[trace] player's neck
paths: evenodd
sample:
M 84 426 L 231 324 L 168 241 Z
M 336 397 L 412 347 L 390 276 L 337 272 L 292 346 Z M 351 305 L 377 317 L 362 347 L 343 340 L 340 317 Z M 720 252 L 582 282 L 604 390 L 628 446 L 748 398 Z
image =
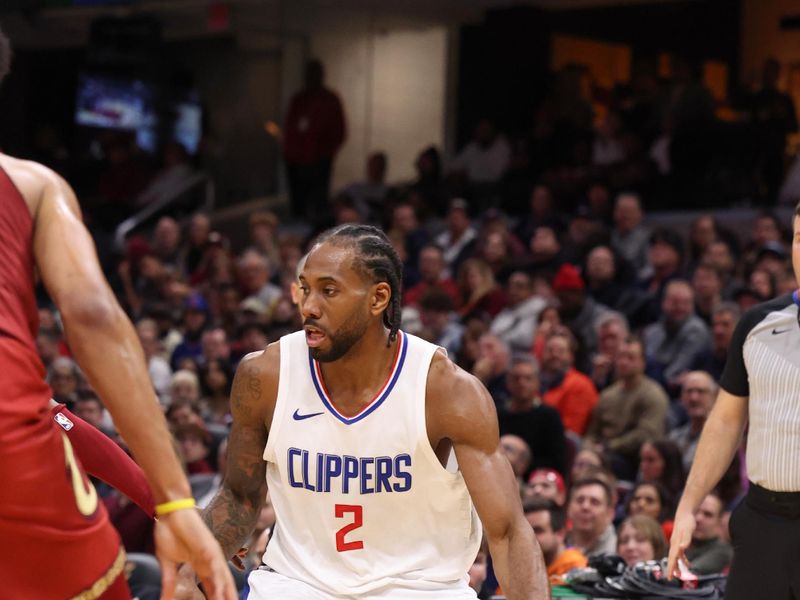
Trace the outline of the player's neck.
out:
M 368 402 L 372 395 L 382 387 L 392 368 L 397 351 L 399 338 L 387 346 L 388 331 L 382 328 L 369 331 L 352 347 L 344 357 L 332 362 L 319 364 L 326 387 L 331 397 L 339 407 L 347 409 L 351 404 L 346 400 L 351 398 L 356 406 Z

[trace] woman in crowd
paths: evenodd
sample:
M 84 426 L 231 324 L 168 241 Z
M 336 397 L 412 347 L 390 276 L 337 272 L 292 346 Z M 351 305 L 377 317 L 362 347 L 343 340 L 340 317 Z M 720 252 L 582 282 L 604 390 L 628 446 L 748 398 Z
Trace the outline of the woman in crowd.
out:
M 673 502 L 668 492 L 661 483 L 654 481 L 652 482 L 640 482 L 633 489 L 629 495 L 626 505 L 626 512 L 627 516 L 644 515 L 648 516 L 660 522 L 665 539 L 669 539 L 671 535 L 673 526 L 672 516 L 674 512 Z
M 229 400 L 233 377 L 233 370 L 228 362 L 218 359 L 211 359 L 200 370 L 200 382 L 204 395 L 201 405 L 201 409 L 204 420 L 208 423 L 225 424 L 230 424 L 230 405 Z
M 617 537 L 617 552 L 623 559 L 628 566 L 632 566 L 639 562 L 662 559 L 667 555 L 668 545 L 661 528 L 656 520 L 646 515 L 637 515 L 626 518 L 618 528 Z
M 672 497 L 678 497 L 682 490 L 685 482 L 685 476 L 680 449 L 673 441 L 666 439 L 644 441 L 640 450 L 640 463 L 638 480 L 642 482 L 660 482 Z
M 506 294 L 502 287 L 498 285 L 490 267 L 483 259 L 472 258 L 465 261 L 459 270 L 458 277 L 458 284 L 461 295 L 462 304 L 459 313 L 463 322 L 467 322 L 471 318 L 475 317 L 489 321 L 495 317 L 507 304 Z

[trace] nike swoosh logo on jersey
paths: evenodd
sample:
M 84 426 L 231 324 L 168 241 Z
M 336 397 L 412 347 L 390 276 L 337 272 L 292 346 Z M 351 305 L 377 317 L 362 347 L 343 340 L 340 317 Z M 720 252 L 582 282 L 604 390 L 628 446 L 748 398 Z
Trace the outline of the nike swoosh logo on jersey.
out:
M 781 334 L 790 331 L 791 328 L 780 330 L 774 328 L 772 331 L 772 334 L 775 335 Z
M 318 416 L 323 414 L 323 412 L 312 413 L 300 415 L 299 410 L 297 408 L 293 414 L 293 419 L 299 421 Z

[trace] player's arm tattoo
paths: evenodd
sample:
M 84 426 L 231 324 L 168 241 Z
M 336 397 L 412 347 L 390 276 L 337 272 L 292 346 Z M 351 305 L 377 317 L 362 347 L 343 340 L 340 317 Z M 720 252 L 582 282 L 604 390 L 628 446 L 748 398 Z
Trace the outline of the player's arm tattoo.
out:
M 226 556 L 231 556 L 245 544 L 252 532 L 266 495 L 265 463 L 262 457 L 267 435 L 265 423 L 258 417 L 262 393 L 261 374 L 257 366 L 248 364 L 239 369 L 234 380 L 231 396 L 231 405 L 234 421 L 228 443 L 228 457 L 225 478 L 220 490 L 203 513 L 204 520 L 221 545 Z

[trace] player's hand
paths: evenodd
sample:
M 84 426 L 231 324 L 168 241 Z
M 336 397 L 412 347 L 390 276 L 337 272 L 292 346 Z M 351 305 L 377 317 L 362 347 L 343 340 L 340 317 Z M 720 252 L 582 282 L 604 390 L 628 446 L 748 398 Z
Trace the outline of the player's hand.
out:
M 173 600 L 205 600 L 205 596 L 200 590 L 196 582 L 196 578 L 195 573 L 189 565 L 185 564 L 178 570 Z
M 158 519 L 155 530 L 156 554 L 161 564 L 162 574 L 162 600 L 172 599 L 176 583 L 176 574 L 177 564 L 183 562 L 189 563 L 201 580 L 207 597 L 211 600 L 238 600 L 232 577 L 220 547 L 201 519 L 199 513 L 192 509 L 177 510 Z
M 670 545 L 667 570 L 667 575 L 670 580 L 674 577 L 678 577 L 682 574 L 678 564 L 679 558 L 687 567 L 690 563 L 686 557 L 685 552 L 691 543 L 693 534 L 696 526 L 696 521 L 694 515 L 688 512 L 678 512 L 675 519 L 672 534 L 670 540 Z

